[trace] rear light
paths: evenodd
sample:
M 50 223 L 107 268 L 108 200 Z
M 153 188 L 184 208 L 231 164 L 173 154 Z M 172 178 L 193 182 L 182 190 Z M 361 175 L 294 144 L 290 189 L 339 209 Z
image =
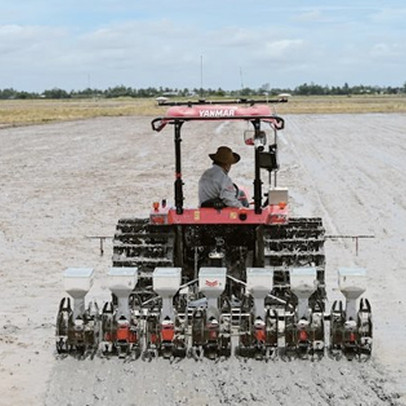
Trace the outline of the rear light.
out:
M 159 206 L 160 206 L 159 202 L 153 202 L 153 207 L 154 211 L 158 211 L 159 210 Z
M 129 341 L 130 330 L 128 325 L 125 325 L 121 326 L 117 329 L 116 338 L 119 341 Z
M 280 201 L 278 205 L 281 210 L 282 208 L 282 210 L 286 208 L 287 204 L 286 202 Z
M 171 326 L 163 326 L 161 332 L 162 341 L 165 341 L 172 342 L 174 338 L 175 333 L 173 325 L 169 325 Z
M 299 330 L 299 342 L 306 342 L 308 339 L 308 335 L 306 331 L 305 330 L 301 330 L 300 332 Z
M 209 330 L 209 340 L 215 341 L 217 338 L 218 334 L 216 330 Z
M 264 327 L 260 327 L 255 329 L 255 337 L 258 342 L 264 343 L 266 340 L 266 334 L 265 329 Z
M 151 214 L 150 216 L 150 220 L 152 224 L 167 224 L 168 222 L 168 216 L 165 214 L 160 214 L 154 215 L 156 214 Z
M 268 220 L 267 224 L 285 224 L 288 222 L 288 218 L 286 214 L 270 214 L 268 218 Z

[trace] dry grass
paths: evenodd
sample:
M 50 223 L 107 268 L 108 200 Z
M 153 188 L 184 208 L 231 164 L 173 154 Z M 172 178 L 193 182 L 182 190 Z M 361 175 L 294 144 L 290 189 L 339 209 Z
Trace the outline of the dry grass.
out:
M 121 98 L 117 99 L 56 100 L 0 100 L 0 127 L 38 124 L 50 122 L 83 119 L 101 116 L 152 116 L 164 114 L 166 108 L 157 106 L 154 99 L 142 99 Z M 286 104 L 276 105 L 278 114 L 300 114 L 305 113 L 314 114 L 337 113 L 383 113 L 406 112 L 406 96 L 355 96 L 349 97 L 339 96 L 312 97 L 294 97 Z
M 333 114 L 337 113 L 344 114 L 375 113 L 402 113 L 406 112 L 406 96 L 328 96 L 295 97 L 291 98 L 288 104 L 284 105 L 277 105 L 278 112 L 282 114 L 291 113 L 300 114 L 304 113 L 315 114 Z
M 151 99 L 86 99 L 84 100 L 14 100 L 0 101 L 0 126 L 10 126 L 38 124 L 56 121 L 61 121 L 92 118 L 92 117 L 107 116 L 153 115 L 159 114 L 160 110 L 155 105 L 155 101 Z

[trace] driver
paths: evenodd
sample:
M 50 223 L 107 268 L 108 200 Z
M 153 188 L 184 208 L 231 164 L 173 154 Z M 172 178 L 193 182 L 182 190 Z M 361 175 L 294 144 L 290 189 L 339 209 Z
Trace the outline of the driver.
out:
M 227 146 L 219 146 L 215 154 L 209 154 L 209 156 L 213 162 L 213 165 L 203 173 L 199 181 L 199 203 L 200 207 L 213 207 L 217 208 L 230 207 L 247 207 L 248 203 L 245 198 L 245 205 L 237 197 L 241 194 L 228 175 L 232 165 L 240 161 L 240 155 L 234 152 Z

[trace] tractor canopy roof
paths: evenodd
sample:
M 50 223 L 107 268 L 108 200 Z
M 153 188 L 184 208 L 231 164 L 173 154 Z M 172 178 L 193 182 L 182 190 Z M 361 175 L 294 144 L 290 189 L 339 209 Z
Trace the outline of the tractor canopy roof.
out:
M 271 112 L 271 108 L 267 105 L 261 104 L 255 104 L 247 106 L 215 104 L 191 105 L 176 105 L 169 108 L 164 117 L 158 117 L 152 121 L 152 127 L 154 131 L 160 131 L 168 124 L 173 124 L 177 122 L 192 121 L 223 120 L 237 120 L 256 121 L 258 120 L 269 123 L 276 131 L 284 128 L 284 120 Z

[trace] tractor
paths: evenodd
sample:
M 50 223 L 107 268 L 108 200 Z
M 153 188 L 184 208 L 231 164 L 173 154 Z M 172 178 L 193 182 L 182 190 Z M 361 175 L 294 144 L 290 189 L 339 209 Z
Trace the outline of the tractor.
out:
M 337 353 L 350 356 L 370 356 L 372 347 L 372 323 L 370 303 L 365 299 L 360 300 L 360 310 L 356 309 L 358 299 L 364 291 L 365 271 L 358 268 L 343 268 L 338 271 L 340 287 L 347 301 L 335 303 L 330 315 L 326 311 L 325 262 L 324 246 L 325 232 L 321 218 L 291 217 L 287 188 L 277 186 L 278 160 L 278 134 L 285 126 L 285 120 L 272 112 L 269 102 L 239 99 L 234 101 L 158 102 L 169 108 L 164 116 L 152 119 L 152 131 L 159 132 L 168 126 L 173 126 L 175 150 L 175 176 L 173 205 L 166 199 L 153 202 L 149 218 L 123 218 L 118 221 L 113 241 L 113 262 L 109 274 L 112 299 L 100 315 L 100 343 L 93 343 L 112 353 L 125 354 L 142 354 L 145 360 L 161 355 L 167 358 L 190 356 L 196 359 L 228 357 L 234 352 L 237 356 L 269 360 L 280 353 L 289 357 L 311 358 L 323 356 L 327 343 L 326 323 L 330 322 L 330 354 L 337 358 Z M 252 202 L 249 207 L 184 207 L 182 167 L 182 127 L 197 122 L 213 121 L 244 121 L 252 125 L 252 129 L 244 132 L 243 140 L 253 151 L 254 178 Z M 270 103 L 287 102 L 284 97 Z M 268 181 L 264 188 L 264 173 Z M 68 340 L 58 336 L 61 343 Z M 69 271 L 77 276 L 78 270 Z

